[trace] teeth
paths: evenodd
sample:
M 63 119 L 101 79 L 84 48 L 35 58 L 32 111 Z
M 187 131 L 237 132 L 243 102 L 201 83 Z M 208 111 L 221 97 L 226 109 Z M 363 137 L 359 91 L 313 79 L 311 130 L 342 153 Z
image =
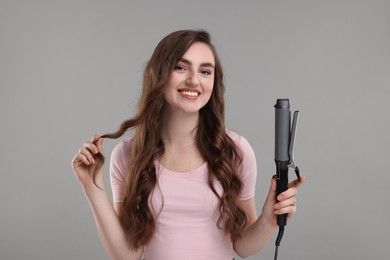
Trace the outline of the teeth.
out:
M 198 92 L 186 91 L 182 91 L 180 92 L 184 95 L 191 96 L 197 96 L 200 94 Z

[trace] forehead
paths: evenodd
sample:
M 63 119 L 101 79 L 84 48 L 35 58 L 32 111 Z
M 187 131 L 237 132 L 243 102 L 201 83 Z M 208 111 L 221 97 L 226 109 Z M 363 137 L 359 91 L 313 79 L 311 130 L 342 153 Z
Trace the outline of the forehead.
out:
M 211 49 L 207 44 L 201 42 L 197 42 L 193 44 L 192 44 L 189 49 L 185 52 L 182 58 L 190 61 L 195 64 L 196 63 L 197 64 L 208 63 L 215 64 L 215 60 L 214 55 Z

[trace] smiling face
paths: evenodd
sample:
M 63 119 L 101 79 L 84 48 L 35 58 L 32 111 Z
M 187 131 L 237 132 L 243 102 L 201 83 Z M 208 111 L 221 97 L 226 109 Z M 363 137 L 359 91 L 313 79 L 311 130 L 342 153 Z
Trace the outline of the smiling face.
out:
M 171 110 L 179 110 L 186 113 L 198 113 L 200 109 L 206 105 L 210 98 L 213 89 L 214 79 L 215 61 L 214 56 L 210 48 L 206 43 L 197 42 L 192 44 L 177 63 L 169 78 L 164 95 L 164 99 Z

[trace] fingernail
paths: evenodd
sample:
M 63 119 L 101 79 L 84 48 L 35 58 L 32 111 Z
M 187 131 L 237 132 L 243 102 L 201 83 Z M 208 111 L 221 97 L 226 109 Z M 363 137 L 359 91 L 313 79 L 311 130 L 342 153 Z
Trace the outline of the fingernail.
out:
M 283 196 L 281 195 L 280 194 L 277 198 L 279 201 L 283 199 Z

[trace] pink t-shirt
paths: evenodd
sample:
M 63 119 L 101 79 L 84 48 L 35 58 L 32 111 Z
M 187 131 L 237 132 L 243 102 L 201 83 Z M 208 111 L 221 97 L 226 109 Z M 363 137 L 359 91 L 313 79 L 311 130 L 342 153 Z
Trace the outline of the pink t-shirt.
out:
M 219 229 L 216 224 L 219 216 L 218 199 L 208 186 L 208 170 L 207 163 L 190 172 L 175 172 L 167 169 L 156 160 L 155 164 L 158 184 L 149 199 L 149 204 L 156 217 L 157 228 L 154 237 L 144 248 L 144 256 L 146 260 L 156 260 L 163 259 L 178 260 L 213 259 L 218 260 L 233 259 L 234 255 L 233 245 L 229 236 L 224 235 L 223 230 Z M 242 152 L 243 160 L 241 170 L 239 174 L 243 183 L 243 189 L 239 196 L 239 200 L 246 200 L 254 197 L 257 171 L 256 160 L 253 149 L 245 138 L 227 129 L 228 135 L 235 141 Z M 121 141 L 114 149 L 112 153 L 110 167 L 110 177 L 114 203 L 123 202 L 122 186 L 127 173 L 126 166 L 130 153 L 132 138 Z M 217 192 L 221 192 L 221 186 L 217 181 L 215 185 Z

